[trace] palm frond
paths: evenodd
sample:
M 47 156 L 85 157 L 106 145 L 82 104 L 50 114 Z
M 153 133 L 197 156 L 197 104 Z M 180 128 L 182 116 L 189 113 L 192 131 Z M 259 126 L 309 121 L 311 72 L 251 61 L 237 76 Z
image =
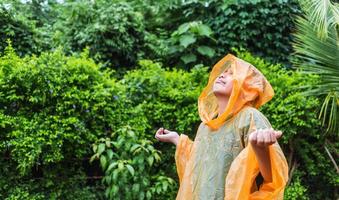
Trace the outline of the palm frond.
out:
M 318 37 L 322 39 L 327 38 L 328 34 L 328 29 L 337 25 L 339 21 L 339 8 L 338 3 L 333 3 L 329 0 L 299 0 L 300 4 L 302 8 L 305 12 L 308 17 L 308 19 L 314 23 L 314 28 L 317 32 Z
M 295 62 L 296 65 L 301 67 L 305 72 L 307 72 L 319 75 L 321 81 L 317 87 L 323 90 L 335 91 L 339 93 L 339 49 L 337 43 L 336 31 L 334 27 L 329 29 L 328 36 L 329 37 L 322 41 L 317 35 L 317 32 L 313 28 L 314 24 L 306 19 L 301 17 L 297 17 L 297 23 L 298 31 L 294 34 L 295 38 L 293 46 L 296 52 L 296 57 L 300 58 Z
M 338 117 L 338 110 L 337 108 L 339 104 L 339 94 L 334 92 L 332 92 L 328 94 L 324 101 L 319 115 L 319 119 L 322 119 L 322 125 L 327 125 L 327 132 L 333 132 L 337 130 L 338 130 L 337 115 Z M 328 116 L 328 120 L 327 118 Z
M 293 45 L 297 59 L 294 63 L 302 69 L 304 73 L 316 74 L 319 78 L 319 83 L 315 86 L 309 87 L 304 93 L 305 95 L 320 96 L 326 95 L 319 116 L 323 125 L 326 125 L 328 132 L 338 133 L 338 127 L 339 85 L 339 40 L 338 33 L 339 17 L 338 4 L 333 4 L 328 0 L 308 0 L 303 2 L 303 7 L 306 13 L 305 17 L 297 17 L 296 23 L 297 29 L 296 33 L 294 35 L 295 39 Z

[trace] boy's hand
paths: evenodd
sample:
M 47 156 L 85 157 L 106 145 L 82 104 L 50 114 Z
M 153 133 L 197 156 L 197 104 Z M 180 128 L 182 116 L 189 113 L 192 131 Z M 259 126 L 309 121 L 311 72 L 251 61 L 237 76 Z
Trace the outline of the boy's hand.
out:
M 156 133 L 155 136 L 155 137 L 158 141 L 165 142 L 169 142 L 174 144 L 177 145 L 179 138 L 179 134 L 177 132 L 171 131 L 168 130 L 163 128 L 159 128 Z
M 273 144 L 277 141 L 277 139 L 281 137 L 282 133 L 281 131 L 276 131 L 271 128 L 269 129 L 259 129 L 249 134 L 249 143 L 250 141 L 253 146 L 264 147 L 266 147 Z

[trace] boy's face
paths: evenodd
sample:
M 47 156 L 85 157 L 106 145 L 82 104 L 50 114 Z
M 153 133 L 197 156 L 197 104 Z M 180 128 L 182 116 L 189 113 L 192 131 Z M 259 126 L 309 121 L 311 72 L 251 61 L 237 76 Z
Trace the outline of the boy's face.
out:
M 233 84 L 232 77 L 233 73 L 231 68 L 229 68 L 226 70 L 217 78 L 216 79 L 213 86 L 213 91 L 216 96 L 224 96 L 229 97 L 231 94 L 233 88 Z

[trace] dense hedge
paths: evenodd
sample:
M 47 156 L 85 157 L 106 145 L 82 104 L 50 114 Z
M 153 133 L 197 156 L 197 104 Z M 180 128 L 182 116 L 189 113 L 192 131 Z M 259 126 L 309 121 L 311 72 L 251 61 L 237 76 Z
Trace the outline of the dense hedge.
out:
M 81 192 L 80 185 L 86 183 L 83 162 L 88 162 L 91 152 L 90 144 L 107 135 L 123 121 L 123 116 L 117 111 L 121 111 L 122 104 L 118 102 L 121 90 L 114 80 L 110 78 L 110 73 L 99 72 L 99 66 L 89 59 L 85 52 L 79 57 L 67 57 L 59 50 L 52 53 L 44 53 L 38 57 L 31 57 L 19 58 L 11 47 L 7 47 L 6 54 L 0 58 L 0 112 L 1 133 L 0 149 L 7 162 L 3 162 L 2 168 L 10 174 L 9 178 L 1 178 L 1 195 L 10 194 L 12 190 L 26 191 L 19 183 L 32 183 L 33 187 L 29 187 L 29 190 L 37 191 L 47 198 L 74 195 L 67 192 L 75 187 Z M 2 177 L 9 175 L 1 173 Z
M 265 0 L 260 0 L 256 1 L 250 0 L 243 0 L 230 5 L 225 8 L 220 8 L 212 18 L 206 19 L 207 23 L 215 33 L 215 37 L 218 41 L 219 52 L 224 53 L 232 47 L 242 47 L 256 55 L 268 59 L 272 62 L 288 62 L 289 56 L 292 52 L 292 46 L 291 44 L 292 38 L 291 34 L 294 28 L 294 19 L 295 15 L 300 14 L 300 9 L 296 0 L 284 0 L 286 1 L 276 0 L 271 1 Z

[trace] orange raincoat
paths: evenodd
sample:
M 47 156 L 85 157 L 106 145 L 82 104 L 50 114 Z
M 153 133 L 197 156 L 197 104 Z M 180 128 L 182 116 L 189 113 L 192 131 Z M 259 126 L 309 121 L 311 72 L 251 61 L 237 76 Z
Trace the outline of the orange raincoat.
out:
M 259 188 L 256 182 L 259 172 L 259 166 L 254 152 L 251 146 L 247 141 L 250 133 L 259 128 L 270 128 L 271 126 L 267 119 L 256 109 L 273 98 L 274 92 L 271 86 L 264 76 L 252 65 L 230 54 L 228 54 L 215 65 L 211 71 L 208 83 L 202 92 L 199 98 L 198 103 L 199 114 L 202 121 L 200 125 L 194 142 L 188 138 L 184 133 L 180 135 L 175 154 L 176 165 L 179 178 L 180 186 L 176 200 L 189 200 L 193 199 L 210 200 L 214 199 L 235 200 L 245 200 L 249 199 L 258 200 L 282 200 L 285 186 L 288 179 L 288 168 L 286 160 L 278 142 L 268 147 L 271 162 L 272 182 L 263 181 Z M 217 77 L 228 68 L 232 68 L 233 74 L 233 89 L 227 106 L 223 114 L 216 117 L 218 110 L 218 106 L 217 99 L 213 93 L 212 87 Z

